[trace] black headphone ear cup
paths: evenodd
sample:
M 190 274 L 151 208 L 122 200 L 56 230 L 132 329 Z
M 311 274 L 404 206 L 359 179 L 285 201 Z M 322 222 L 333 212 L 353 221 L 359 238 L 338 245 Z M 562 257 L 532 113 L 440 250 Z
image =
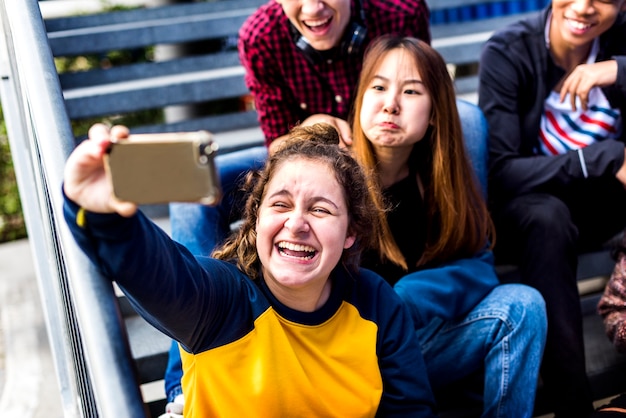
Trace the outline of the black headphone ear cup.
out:
M 295 40 L 296 45 L 299 50 L 308 58 L 315 50 L 312 48 L 308 42 L 305 37 L 300 35 Z
M 355 54 L 359 53 L 361 49 L 365 39 L 367 33 L 367 29 L 363 26 L 356 22 L 352 22 L 351 26 L 349 31 L 346 31 L 346 35 L 342 43 L 341 50 L 341 54 Z
M 303 36 L 294 28 L 294 30 L 297 34 L 294 40 L 296 46 L 306 58 L 309 61 L 314 64 L 322 62 L 323 58 L 321 54 L 309 44 L 308 40 Z

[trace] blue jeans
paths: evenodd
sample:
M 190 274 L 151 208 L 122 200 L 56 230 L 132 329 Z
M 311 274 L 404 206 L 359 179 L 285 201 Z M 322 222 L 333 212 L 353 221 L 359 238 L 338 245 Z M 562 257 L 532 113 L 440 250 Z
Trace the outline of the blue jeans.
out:
M 216 162 L 222 186 L 223 198 L 219 205 L 214 207 L 185 203 L 173 203 L 169 206 L 172 238 L 187 247 L 194 255 L 209 255 L 215 246 L 229 234 L 231 224 L 240 219 L 245 198 L 238 187 L 246 172 L 262 167 L 267 157 L 267 147 L 262 146 L 218 156 Z M 478 106 L 462 100 L 456 100 L 468 153 L 480 184 L 486 194 L 487 123 Z M 180 380 L 182 376 L 182 367 L 177 343 L 173 340 L 164 379 L 166 395 L 169 403 L 180 393 Z
M 498 285 L 463 318 L 451 322 L 436 318 L 423 328 L 417 331 L 432 388 L 436 391 L 484 368 L 483 417 L 521 418 L 532 417 L 535 396 L 547 329 L 544 301 L 539 292 L 528 286 L 516 284 Z

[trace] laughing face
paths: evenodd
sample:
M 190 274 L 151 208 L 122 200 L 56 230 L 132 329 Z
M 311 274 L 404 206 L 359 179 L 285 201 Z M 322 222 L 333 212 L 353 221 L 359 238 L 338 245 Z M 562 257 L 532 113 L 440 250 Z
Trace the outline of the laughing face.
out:
M 626 0 L 552 0 L 552 21 L 550 31 L 550 38 L 551 44 L 558 48 L 573 49 L 586 46 L 612 26 L 616 20 L 618 13 L 626 10 Z
M 309 311 L 315 310 L 327 300 L 330 290 L 329 275 L 338 263 L 344 249 L 351 247 L 356 239 L 348 233 L 349 217 L 343 190 L 328 164 L 303 158 L 296 158 L 285 162 L 279 167 L 266 187 L 260 207 L 256 226 L 258 255 L 262 265 L 264 279 L 272 292 L 281 302 L 294 309 Z
M 313 48 L 320 51 L 327 50 L 339 45 L 343 35 L 350 20 L 350 0 L 328 0 L 324 1 L 316 0 L 276 0 L 282 6 L 285 14 L 298 31 L 305 37 Z

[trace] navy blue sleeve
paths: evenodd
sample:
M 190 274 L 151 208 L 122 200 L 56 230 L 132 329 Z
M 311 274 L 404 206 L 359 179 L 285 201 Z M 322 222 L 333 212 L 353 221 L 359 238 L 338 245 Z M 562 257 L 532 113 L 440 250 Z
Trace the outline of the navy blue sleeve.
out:
M 499 282 L 493 264 L 493 254 L 489 251 L 483 251 L 473 258 L 457 260 L 435 268 L 423 270 L 408 274 L 399 280 L 394 287 L 396 292 L 408 307 L 417 328 L 422 327 L 435 317 L 446 319 L 452 319 L 460 317 L 466 314 L 492 290 Z
M 196 259 L 185 247 L 170 239 L 167 234 L 140 212 L 128 219 L 115 214 L 99 214 L 84 212 L 84 226 L 79 226 L 77 222 L 79 207 L 66 197 L 64 205 L 64 217 L 78 245 L 104 276 L 118 284 L 138 313 L 159 330 L 179 341 L 191 352 L 203 351 L 218 338 L 225 338 L 222 323 L 232 324 L 228 332 L 242 332 L 235 323 L 246 328 L 246 322 L 236 320 L 247 315 L 247 304 L 240 302 L 247 299 L 247 293 L 250 289 L 245 277 L 229 263 L 204 257 Z

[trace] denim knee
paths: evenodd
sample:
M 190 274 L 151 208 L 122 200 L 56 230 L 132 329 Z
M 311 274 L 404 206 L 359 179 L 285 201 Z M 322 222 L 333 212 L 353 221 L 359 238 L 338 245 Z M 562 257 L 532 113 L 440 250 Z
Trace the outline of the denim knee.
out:
M 507 294 L 500 299 L 508 305 L 508 319 L 513 323 L 515 328 L 523 327 L 536 334 L 545 336 L 547 329 L 546 307 L 545 302 L 540 292 L 532 287 L 521 284 L 507 284 L 498 286 L 500 291 Z
M 491 316 L 500 319 L 511 330 L 521 327 L 533 327 L 540 331 L 546 328 L 546 313 L 544 300 L 540 293 L 535 289 L 529 286 L 522 284 L 501 284 L 492 290 L 483 300 L 473 313 L 479 316 Z

